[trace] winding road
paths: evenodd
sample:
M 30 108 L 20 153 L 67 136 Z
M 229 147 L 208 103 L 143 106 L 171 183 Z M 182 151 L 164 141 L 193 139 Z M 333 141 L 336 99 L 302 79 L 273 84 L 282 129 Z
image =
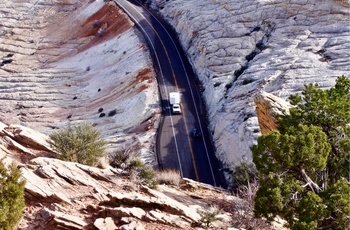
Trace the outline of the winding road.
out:
M 115 3 L 126 12 L 139 28 L 145 37 L 152 54 L 155 69 L 156 69 L 163 111 L 163 118 L 158 131 L 157 146 L 157 156 L 160 169 L 174 169 L 179 170 L 182 176 L 188 178 L 215 186 L 220 187 L 225 187 L 224 180 L 219 170 L 219 164 L 215 156 L 207 126 L 206 118 L 206 114 L 197 85 L 196 77 L 176 37 L 176 33 L 154 12 L 146 8 L 140 3 L 134 0 L 115 0 Z M 172 115 L 169 100 L 169 92 L 180 92 L 181 96 L 181 102 L 182 114 Z M 192 132 L 193 128 L 199 130 L 202 135 L 198 137 L 193 137 Z

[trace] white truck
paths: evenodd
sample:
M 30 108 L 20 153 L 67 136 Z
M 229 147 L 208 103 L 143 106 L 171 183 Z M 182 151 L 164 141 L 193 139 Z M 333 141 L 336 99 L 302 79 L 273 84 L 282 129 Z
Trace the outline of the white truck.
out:
M 170 103 L 172 106 L 172 110 L 173 114 L 181 114 L 180 101 L 180 94 L 177 92 L 170 92 L 169 95 L 169 99 Z

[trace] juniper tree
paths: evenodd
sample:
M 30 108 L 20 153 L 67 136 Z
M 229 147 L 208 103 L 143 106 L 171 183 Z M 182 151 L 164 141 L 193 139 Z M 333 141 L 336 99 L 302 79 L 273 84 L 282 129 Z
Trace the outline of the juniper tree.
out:
M 350 222 L 349 158 L 350 152 L 350 80 L 342 76 L 337 79 L 335 86 L 327 90 L 321 90 L 317 84 L 305 85 L 301 95 L 294 95 L 290 97 L 291 103 L 294 107 L 290 109 L 290 115 L 282 115 L 278 117 L 278 129 L 258 138 L 258 143 L 252 147 L 253 159 L 259 173 L 260 187 L 256 195 L 254 212 L 257 217 L 265 217 L 271 221 L 277 214 L 287 220 L 289 226 L 293 229 L 348 229 Z
M 24 195 L 24 191 L 25 181 L 21 178 L 21 174 L 14 163 L 6 168 L 2 161 L 0 161 L 0 229 L 9 230 L 14 229 L 17 224 L 21 219 L 23 215 L 23 211 L 25 204 Z

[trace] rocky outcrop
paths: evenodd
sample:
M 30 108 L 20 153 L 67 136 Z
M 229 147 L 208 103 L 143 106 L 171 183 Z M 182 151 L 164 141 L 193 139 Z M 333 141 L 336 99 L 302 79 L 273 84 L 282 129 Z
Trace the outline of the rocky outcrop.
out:
M 20 169 L 26 181 L 25 190 L 27 204 L 25 217 L 21 223 L 19 229 L 31 229 L 35 226 L 43 226 L 38 229 L 82 229 L 92 224 L 99 229 L 110 229 L 105 226 L 118 226 L 122 229 L 128 229 L 135 224 L 139 229 L 151 223 L 188 229 L 194 224 L 201 222 L 201 214 L 207 205 L 206 201 L 199 202 L 182 192 L 181 202 L 173 197 L 169 196 L 173 193 L 167 188 L 163 188 L 163 191 L 167 191 L 167 195 L 163 192 L 150 189 L 146 187 L 140 187 L 136 183 L 132 183 L 134 191 L 124 188 L 126 179 L 123 175 L 122 171 L 111 168 L 101 169 L 87 166 L 72 162 L 67 162 L 50 158 L 39 157 L 32 160 L 27 164 L 21 165 Z M 225 194 L 218 190 L 212 189 L 218 194 Z M 231 218 L 231 214 L 223 211 L 223 213 Z M 28 216 L 37 216 L 34 220 Z M 224 222 L 220 225 L 227 226 Z
M 0 156 L 0 159 L 6 158 L 9 162 L 15 159 L 20 162 L 25 163 L 32 159 L 42 155 L 45 156 L 56 156 L 59 154 L 52 150 L 47 141 L 49 139 L 46 135 L 26 127 L 19 125 L 7 125 L 0 122 L 0 149 L 4 152 L 4 156 Z
M 100 218 L 96 219 L 94 223 L 94 227 L 95 227 L 99 230 L 110 230 L 117 229 L 119 228 L 115 225 L 114 220 L 110 217 L 106 217 L 108 218 Z
M 348 12 L 350 4 L 349 0 L 327 0 L 323 1 L 313 0 L 294 0 L 290 1 L 274 0 L 261 1 L 257 0 L 179 0 L 175 1 L 155 0 L 148 0 L 151 4 L 176 30 L 184 48 L 204 88 L 203 94 L 208 108 L 210 127 L 217 150 L 217 155 L 222 162 L 231 167 L 238 163 L 242 158 L 251 159 L 250 146 L 255 143 L 260 131 L 253 101 L 255 94 L 262 90 L 287 100 L 290 95 L 301 91 L 304 84 L 313 83 L 318 83 L 321 88 L 327 88 L 333 85 L 337 76 L 345 75 L 350 78 L 350 43 L 348 36 L 350 30 Z
M 252 206 L 246 201 L 232 195 L 226 191 L 204 184 L 187 179 L 183 179 L 178 187 L 159 185 L 156 190 L 141 185 L 139 180 L 132 176 L 132 172 L 112 167 L 98 168 L 84 165 L 74 162 L 67 162 L 56 159 L 57 155 L 53 152 L 37 149 L 39 143 L 46 139 L 46 135 L 39 135 L 38 143 L 35 143 L 36 138 L 29 137 L 33 142 L 20 142 L 25 139 L 13 140 L 13 133 L 8 131 L 7 127 L 13 127 L 0 124 L 3 129 L 0 133 L 0 158 L 7 163 L 16 162 L 25 182 L 25 197 L 26 205 L 23 218 L 16 229 L 36 229 L 40 230 L 57 229 L 190 229 L 205 227 L 205 217 L 212 216 L 216 218 L 209 221 L 209 225 L 214 229 L 226 229 L 231 226 L 250 227 L 262 224 L 271 229 L 281 229 L 281 225 L 275 228 L 267 224 L 262 220 L 253 220 Z M 4 139 L 9 139 L 14 144 L 9 145 Z M 212 207 L 219 211 L 212 214 Z M 28 133 L 34 133 L 27 127 Z M 13 145 L 20 147 L 14 149 Z M 22 127 L 16 126 L 17 130 Z
M 31 214 L 29 214 L 43 217 L 33 221 L 26 221 L 26 217 L 21 224 L 21 228 L 34 226 L 38 224 L 51 223 L 47 226 L 60 228 L 81 229 L 92 223 L 99 229 L 104 229 L 106 225 L 111 226 L 124 226 L 125 230 L 130 225 L 137 223 L 142 226 L 146 223 L 160 223 L 171 226 L 184 227 L 190 227 L 192 224 L 200 221 L 201 217 L 198 211 L 203 208 L 198 205 L 191 207 L 192 202 L 190 196 L 185 199 L 189 203 L 182 203 L 160 192 L 144 187 L 139 187 L 136 182 L 134 185 L 134 191 L 124 190 L 125 180 L 121 171 L 112 168 L 102 169 L 87 166 L 72 162 L 66 162 L 59 160 L 50 158 L 38 157 L 21 166 L 22 175 L 26 180 L 25 191 L 27 203 L 32 204 L 27 207 Z M 127 222 L 125 218 L 129 218 Z M 131 217 L 134 221 L 130 221 Z M 38 203 L 41 204 L 38 208 Z
M 27 145 L 34 149 L 47 151 L 54 152 L 47 141 L 48 141 L 48 136 L 45 135 L 39 132 L 27 127 L 19 125 L 11 125 L 4 127 L 5 128 L 1 131 L 4 133 L 8 136 L 12 138 L 16 141 L 21 143 L 23 145 Z
M 289 114 L 289 110 L 292 106 L 289 103 L 282 99 L 271 94 L 262 91 L 258 93 L 257 93 L 254 99 L 254 101 L 256 105 L 256 112 L 259 124 L 260 130 L 262 134 L 266 134 L 273 130 L 277 130 L 276 117 L 278 115 Z

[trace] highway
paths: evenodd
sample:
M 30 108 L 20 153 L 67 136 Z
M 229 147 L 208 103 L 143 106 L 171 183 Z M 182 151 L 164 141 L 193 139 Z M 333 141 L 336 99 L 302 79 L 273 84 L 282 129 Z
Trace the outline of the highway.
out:
M 181 176 L 212 185 L 218 187 L 225 187 L 225 182 L 219 170 L 219 164 L 215 156 L 207 126 L 206 118 L 206 114 L 198 88 L 198 82 L 196 82 L 196 77 L 176 37 L 176 33 L 161 19 L 155 13 L 141 5 L 138 1 L 132 0 L 114 0 L 115 3 L 126 12 L 135 23 L 143 34 L 151 52 L 157 77 L 161 99 L 163 117 L 158 131 L 157 144 L 156 150 L 160 169 L 175 169 L 180 171 Z M 182 114 L 172 114 L 169 102 L 169 92 L 180 92 L 181 96 L 181 104 Z M 195 127 L 202 135 L 198 137 L 193 137 L 192 132 Z

